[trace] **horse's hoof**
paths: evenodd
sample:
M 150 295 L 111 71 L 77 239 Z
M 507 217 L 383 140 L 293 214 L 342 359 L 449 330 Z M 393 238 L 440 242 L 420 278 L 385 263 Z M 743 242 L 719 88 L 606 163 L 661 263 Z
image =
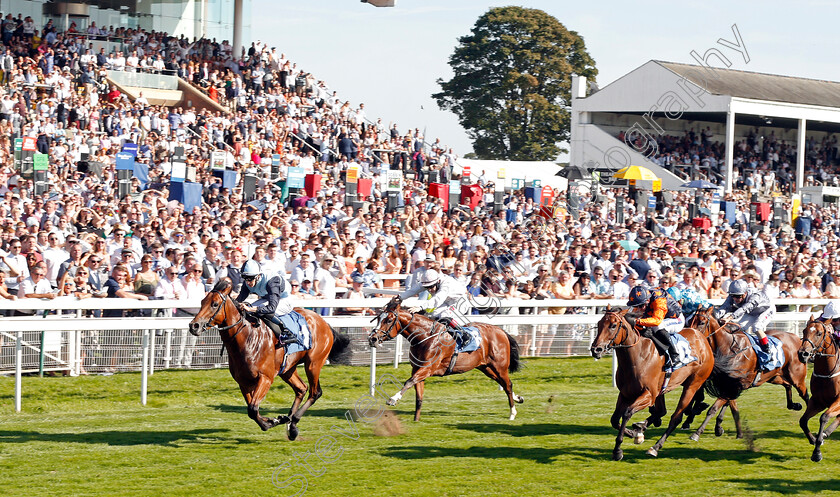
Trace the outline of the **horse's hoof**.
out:
M 395 406 L 397 402 L 395 399 L 391 398 L 389 398 L 386 403 L 389 406 Z
M 815 451 L 812 456 L 811 459 L 813 462 L 821 462 L 823 458 L 822 454 L 819 452 Z
M 612 459 L 615 461 L 619 461 L 623 459 L 623 452 L 621 449 L 617 449 L 613 451 Z
M 801 403 L 793 403 L 789 406 L 789 410 L 799 411 L 802 410 L 803 407 Z
M 290 422 L 290 420 L 289 416 L 283 415 L 276 417 L 276 423 L 279 425 L 283 424 L 284 425 Z
M 725 433 L 723 428 L 719 426 L 716 426 L 715 429 L 715 436 L 719 437 L 723 435 Z
M 299 431 L 296 425 L 289 424 L 288 429 L 288 437 L 290 441 L 293 441 L 298 437 Z
M 653 447 L 649 449 L 646 452 L 647 454 L 653 457 L 657 457 L 658 455 L 658 451 L 654 448 Z
M 644 443 L 645 439 L 644 434 L 642 433 L 637 433 L 634 438 L 634 443 L 637 445 Z
M 691 441 L 698 442 L 699 442 L 700 438 L 700 435 L 696 433 L 692 434 L 689 438 Z
M 691 423 L 688 421 L 686 421 L 681 427 L 682 430 L 689 430 L 691 427 Z
M 524 398 L 520 396 L 517 395 L 514 400 L 515 400 L 515 402 L 520 404 L 524 403 Z
M 743 439 L 744 437 L 742 433 L 738 433 L 736 436 L 736 439 Z

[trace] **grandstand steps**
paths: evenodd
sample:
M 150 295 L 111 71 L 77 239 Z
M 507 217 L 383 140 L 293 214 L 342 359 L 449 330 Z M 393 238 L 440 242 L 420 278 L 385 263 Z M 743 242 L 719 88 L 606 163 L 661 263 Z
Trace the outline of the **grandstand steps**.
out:
M 106 80 L 109 85 L 115 86 L 133 101 L 139 97 L 141 92 L 151 105 L 194 107 L 199 110 L 205 110 L 227 112 L 228 109 L 211 99 L 199 89 L 183 79 L 170 75 L 134 73 L 120 71 L 109 71 Z

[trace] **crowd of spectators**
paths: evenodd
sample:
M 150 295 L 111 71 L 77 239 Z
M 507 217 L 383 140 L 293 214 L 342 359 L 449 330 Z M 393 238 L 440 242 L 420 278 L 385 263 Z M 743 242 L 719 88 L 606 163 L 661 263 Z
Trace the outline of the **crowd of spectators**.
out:
M 370 295 L 364 289 L 393 289 L 406 284 L 420 267 L 433 267 L 461 282 L 470 295 L 528 299 L 623 299 L 634 284 L 690 287 L 711 298 L 723 298 L 730 281 L 742 277 L 774 297 L 840 297 L 837 207 L 806 205 L 802 215 L 812 221 L 805 232 L 750 219 L 748 193 L 765 185 L 786 185 L 778 168 L 768 170 L 776 179 L 745 183 L 726 199 L 738 202 L 734 224 L 714 215 L 711 229 L 694 227 L 688 213 L 695 194 L 681 193 L 652 216 L 622 189 L 603 188 L 574 209 L 565 204 L 566 192 L 555 190 L 557 216 L 535 232 L 526 226 L 539 214 L 539 206 L 521 190 L 506 192 L 502 206 L 495 206 L 491 188 L 475 209 L 444 210 L 442 200 L 428 195 L 428 181 L 458 179 L 457 155 L 440 141 L 427 141 L 420 131 L 369 119 L 362 104 L 353 105 L 275 49 L 257 42 L 236 57 L 229 44 L 206 40 L 192 42 L 163 34 L 121 28 L 87 35 L 122 39 L 124 50 L 92 55 L 90 38 L 56 31 L 50 24 L 31 34 L 6 15 L 1 62 L 4 85 L 0 95 L 0 298 L 42 298 L 199 299 L 223 276 L 241 286 L 240 267 L 251 257 L 265 270 L 287 273 L 293 297 L 316 300 L 343 297 L 359 300 Z M 224 111 L 150 105 L 143 97 L 132 99 L 104 83 L 105 70 L 144 70 L 176 72 L 229 108 Z M 50 154 L 48 193 L 34 195 L 32 178 L 24 178 L 13 168 L 13 140 L 20 137 L 35 137 L 40 152 Z M 663 140 L 660 160 L 709 161 L 713 170 L 722 162 L 722 145 L 694 132 Z M 190 211 L 169 198 L 170 153 L 178 146 L 186 149 L 186 162 L 203 188 L 201 205 Z M 319 192 L 302 202 L 285 199 L 270 176 L 271 156 L 281 155 L 281 181 L 288 165 L 302 167 L 324 178 Z M 757 141 L 753 135 L 737 145 L 740 165 L 760 171 L 771 165 L 792 163 L 791 146 L 772 137 Z M 118 197 L 114 155 L 128 142 L 139 144 L 137 160 L 148 166 L 148 182 L 133 179 L 131 196 Z M 209 167 L 213 150 L 227 150 L 238 172 L 257 174 L 256 202 L 246 202 L 241 183 L 227 189 Z M 360 177 L 374 180 L 370 197 L 346 205 L 344 172 L 358 166 Z M 819 145 L 808 142 L 814 165 L 836 159 L 836 139 Z M 392 169 L 406 173 L 394 208 L 389 208 L 385 179 Z M 353 315 L 374 312 L 355 301 L 337 312 Z M 617 222 L 616 197 L 624 196 L 624 223 Z M 547 308 L 550 313 L 582 313 L 585 307 Z M 84 156 L 103 167 L 77 167 Z M 125 310 L 105 310 L 104 315 L 125 316 Z M 639 250 L 625 250 L 628 241 L 640 244 Z M 186 316 L 196 309 L 179 309 Z
M 775 191 L 790 194 L 796 182 L 796 144 L 777 137 L 773 129 L 765 136 L 761 129 L 757 128 L 736 140 L 733 149 L 734 186 L 739 189 L 756 189 L 765 194 Z M 721 185 L 725 177 L 725 142 L 716 140 L 710 126 L 696 131 L 691 127 L 681 136 L 666 134 L 656 137 L 657 146 L 650 158 L 658 165 L 685 178 L 696 177 Z M 813 135 L 805 140 L 805 186 L 822 185 L 838 186 L 838 153 L 837 136 L 827 134 L 818 141 Z M 634 136 L 631 145 L 637 150 L 644 150 L 648 145 L 643 136 Z M 622 132 L 617 137 L 624 142 L 626 135 Z

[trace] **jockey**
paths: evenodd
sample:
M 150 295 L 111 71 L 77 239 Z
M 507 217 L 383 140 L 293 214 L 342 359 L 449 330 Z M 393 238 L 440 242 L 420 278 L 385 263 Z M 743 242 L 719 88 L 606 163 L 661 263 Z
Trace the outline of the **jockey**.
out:
M 640 285 L 630 290 L 630 296 L 627 306 L 634 308 L 643 307 L 641 317 L 637 319 L 634 327 L 639 331 L 647 327 L 652 333 L 648 336 L 660 346 L 660 350 L 668 350 L 668 359 L 672 366 L 676 365 L 679 360 L 679 354 L 675 346 L 670 339 L 669 334 L 677 333 L 684 328 L 685 320 L 678 303 L 665 291 L 660 288 L 649 290 Z
M 241 309 L 255 314 L 262 319 L 277 325 L 281 330 L 276 348 L 297 341 L 296 337 L 284 327 L 278 316 L 289 314 L 293 310 L 291 306 L 286 300 L 289 295 L 288 286 L 283 275 L 275 272 L 262 273 L 259 264 L 256 260 L 250 259 L 243 265 L 241 272 L 243 284 L 236 300 L 241 305 Z M 259 297 L 252 305 L 244 304 L 245 299 L 252 293 Z
M 448 329 L 454 330 L 461 335 L 462 344 L 468 343 L 471 339 L 469 333 L 464 332 L 458 324 L 457 319 L 465 315 L 470 315 L 471 305 L 467 297 L 467 291 L 465 286 L 449 276 L 439 274 L 435 269 L 428 269 L 424 273 L 420 282 L 422 286 L 419 290 L 411 289 L 401 294 L 400 298 L 407 298 L 420 294 L 420 305 L 408 309 L 411 313 L 425 312 L 432 318 L 446 325 Z
M 818 321 L 832 324 L 834 334 L 836 338 L 840 338 L 840 301 L 833 300 L 826 305 L 821 315 L 817 319 Z
M 775 314 L 775 307 L 771 303 L 769 297 L 763 292 L 750 289 L 746 281 L 742 280 L 736 280 L 731 283 L 728 290 L 729 295 L 722 305 L 715 312 L 715 317 L 719 319 L 723 318 L 738 324 L 746 331 L 753 330 L 759 337 L 762 350 L 769 353 L 769 343 L 765 331 Z
M 680 289 L 676 287 L 670 287 L 665 291 L 676 301 L 680 304 L 686 323 L 690 320 L 698 310 L 704 310 L 713 307 L 711 303 L 703 297 L 695 290 L 690 288 Z

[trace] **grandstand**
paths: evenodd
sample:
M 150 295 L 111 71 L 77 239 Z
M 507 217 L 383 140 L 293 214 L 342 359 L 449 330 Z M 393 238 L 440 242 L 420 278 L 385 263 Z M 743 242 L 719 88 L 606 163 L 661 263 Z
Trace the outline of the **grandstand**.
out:
M 836 133 L 840 130 L 840 83 L 727 69 L 707 69 L 700 66 L 659 61 L 650 61 L 601 89 L 588 92 L 585 78 L 575 77 L 573 84 L 571 147 L 571 165 L 616 169 L 632 163 L 649 167 L 663 179 L 663 188 L 674 188 L 691 178 L 704 178 L 724 186 L 728 193 L 738 186 L 748 185 L 752 178 L 771 172 L 783 191 L 799 191 L 805 185 L 832 181 L 837 157 Z

